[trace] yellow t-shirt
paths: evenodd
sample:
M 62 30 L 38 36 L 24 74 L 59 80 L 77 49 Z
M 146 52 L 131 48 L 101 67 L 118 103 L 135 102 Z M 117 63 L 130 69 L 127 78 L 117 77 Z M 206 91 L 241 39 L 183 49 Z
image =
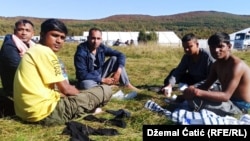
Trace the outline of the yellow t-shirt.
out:
M 38 44 L 28 50 L 21 60 L 21 61 L 15 75 L 14 84 L 14 104 L 16 115 L 27 121 L 34 122 L 39 121 L 43 119 L 49 115 L 56 107 L 57 103 L 60 99 L 60 93 L 54 90 L 54 84 L 52 83 L 63 81 L 64 79 L 58 59 L 55 53 L 48 47 Z

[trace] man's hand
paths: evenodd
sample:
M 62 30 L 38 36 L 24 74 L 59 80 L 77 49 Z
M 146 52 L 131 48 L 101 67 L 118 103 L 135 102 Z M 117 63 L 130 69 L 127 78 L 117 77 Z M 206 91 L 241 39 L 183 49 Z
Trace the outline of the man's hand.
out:
M 59 92 L 61 93 L 61 97 L 72 95 L 76 95 L 80 93 L 78 89 L 73 85 L 70 85 L 65 79 L 64 81 L 58 82 L 54 84 L 54 83 L 52 84 L 57 86 L 55 87 L 57 87 Z
M 122 69 L 120 68 L 119 67 L 115 73 L 114 73 L 112 78 L 114 79 L 114 83 L 112 84 L 119 84 L 120 77 Z
M 162 88 L 161 90 L 164 94 L 166 97 L 171 97 L 172 91 L 172 87 L 170 83 L 169 85 Z
M 183 96 L 186 100 L 191 99 L 192 99 L 196 96 L 199 91 L 199 89 L 194 87 L 195 86 L 190 86 L 183 91 Z
M 111 77 L 107 78 L 102 78 L 102 83 L 105 84 L 110 85 L 114 84 L 114 78 L 109 78 Z

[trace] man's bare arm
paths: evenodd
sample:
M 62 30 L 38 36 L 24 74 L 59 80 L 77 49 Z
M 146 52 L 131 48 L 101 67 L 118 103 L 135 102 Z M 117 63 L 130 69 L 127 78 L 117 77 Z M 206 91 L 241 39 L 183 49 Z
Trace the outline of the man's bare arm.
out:
M 56 85 L 58 89 L 62 94 L 67 96 L 68 95 L 76 95 L 80 93 L 78 89 L 76 88 L 74 87 L 76 86 L 70 85 L 65 79 L 64 81 L 58 82 L 57 81 Z

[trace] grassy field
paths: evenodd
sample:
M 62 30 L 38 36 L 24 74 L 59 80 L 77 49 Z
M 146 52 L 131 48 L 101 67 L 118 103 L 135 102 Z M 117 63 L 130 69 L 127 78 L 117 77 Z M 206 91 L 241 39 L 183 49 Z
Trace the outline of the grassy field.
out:
M 95 128 L 116 128 L 120 134 L 116 136 L 95 136 L 91 135 L 90 138 L 97 141 L 124 141 L 122 140 L 131 141 L 142 141 L 142 126 L 148 124 L 153 125 L 172 124 L 172 122 L 164 116 L 152 112 L 144 108 L 145 101 L 152 99 L 162 106 L 166 106 L 163 101 L 164 97 L 153 92 L 147 90 L 147 87 L 152 86 L 161 86 L 165 77 L 170 71 L 174 67 L 178 64 L 183 53 L 182 47 L 164 47 L 151 44 L 147 45 L 134 47 L 116 47 L 115 49 L 119 50 L 125 54 L 126 54 L 127 58 L 126 68 L 132 84 L 142 89 L 142 90 L 135 99 L 126 101 L 116 100 L 111 100 L 102 110 L 116 110 L 123 109 L 131 113 L 131 117 L 124 120 L 127 124 L 126 128 L 121 128 L 114 126 L 82 120 L 77 120 L 80 122 Z M 18 120 L 15 116 L 11 117 L 6 117 L 0 118 L 0 140 L 3 141 L 65 141 L 69 140 L 69 136 L 60 134 L 66 126 L 65 125 L 49 127 L 45 127 L 38 125 L 28 124 L 24 124 Z M 65 44 L 64 48 L 57 55 L 65 62 L 71 82 L 75 81 L 75 72 L 73 62 L 73 57 L 77 44 L 78 43 L 72 43 L 68 44 Z M 234 54 L 245 60 L 247 64 L 250 64 L 249 52 L 237 52 L 233 51 Z M 109 119 L 114 117 L 112 115 L 105 112 L 95 116 Z M 131 91 L 121 88 L 125 94 Z

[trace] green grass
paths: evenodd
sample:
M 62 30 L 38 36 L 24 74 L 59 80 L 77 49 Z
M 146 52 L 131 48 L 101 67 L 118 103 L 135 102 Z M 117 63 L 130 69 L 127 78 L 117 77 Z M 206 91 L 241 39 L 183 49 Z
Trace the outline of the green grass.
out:
M 126 101 L 112 100 L 103 108 L 103 110 L 107 109 L 112 110 L 125 109 L 131 113 L 131 118 L 124 119 L 128 126 L 126 128 L 122 128 L 106 125 L 102 123 L 91 122 L 83 120 L 78 121 L 95 128 L 116 128 L 121 135 L 113 136 L 95 136 L 91 135 L 90 138 L 97 141 L 101 141 L 105 140 L 112 141 L 142 141 L 142 126 L 148 124 L 159 124 L 161 125 L 172 124 L 172 122 L 164 116 L 159 115 L 144 108 L 145 101 L 152 99 L 162 106 L 166 106 L 163 101 L 164 97 L 153 92 L 147 90 L 148 86 L 162 85 L 164 79 L 171 69 L 178 64 L 183 53 L 182 47 L 169 47 L 159 46 L 152 44 L 134 47 L 114 47 L 124 53 L 127 57 L 126 69 L 132 84 L 142 89 L 143 91 L 138 93 L 138 95 L 135 99 Z M 62 141 L 69 140 L 69 136 L 61 134 L 65 125 L 50 127 L 44 127 L 40 125 L 26 124 L 22 123 L 15 117 L 5 117 L 0 119 L 0 137 L 1 141 Z M 64 48 L 57 55 L 65 62 L 71 82 L 75 81 L 75 72 L 73 62 L 73 58 L 77 44 L 75 43 L 68 44 L 65 44 Z M 245 60 L 247 64 L 250 64 L 249 52 L 232 52 L 236 55 Z M 102 113 L 104 114 L 96 115 L 97 117 L 112 118 L 113 116 L 107 113 Z M 122 90 L 126 93 L 130 91 L 126 89 Z

